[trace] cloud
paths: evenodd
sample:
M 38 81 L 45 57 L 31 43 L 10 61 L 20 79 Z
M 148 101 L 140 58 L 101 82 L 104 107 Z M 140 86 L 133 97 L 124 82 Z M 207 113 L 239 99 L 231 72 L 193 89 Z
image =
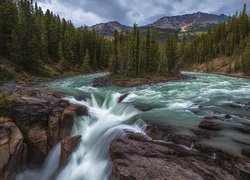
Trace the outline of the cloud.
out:
M 49 9 L 60 16 L 72 21 L 76 26 L 87 25 L 93 25 L 97 23 L 115 20 L 127 25 L 132 25 L 134 22 L 140 25 L 148 24 L 156 20 L 161 17 L 165 16 L 180 15 L 180 14 L 193 13 L 199 11 L 209 13 L 221 14 L 222 13 L 229 14 L 233 14 L 237 11 L 241 11 L 244 0 L 176 0 L 37 0 L 39 6 L 41 6 L 44 10 Z

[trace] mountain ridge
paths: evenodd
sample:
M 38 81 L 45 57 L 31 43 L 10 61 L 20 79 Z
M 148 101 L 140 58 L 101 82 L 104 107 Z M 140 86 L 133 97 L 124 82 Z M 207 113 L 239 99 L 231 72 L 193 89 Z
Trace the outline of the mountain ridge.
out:
M 180 31 L 186 31 L 190 30 L 192 31 L 196 29 L 206 29 L 210 27 L 212 27 L 220 23 L 226 22 L 228 18 L 229 17 L 224 14 L 217 15 L 213 14 L 204 13 L 199 11 L 199 12 L 194 13 L 190 14 L 179 15 L 175 16 L 165 16 L 148 25 L 156 28 L 169 29 Z M 183 29 L 183 27 L 186 28 L 190 28 L 188 29 Z
M 181 32 L 186 32 L 205 31 L 210 27 L 214 27 L 220 23 L 226 22 L 228 20 L 228 16 L 224 14 L 223 13 L 219 15 L 206 13 L 198 11 L 199 12 L 194 13 L 181 15 L 171 16 L 164 16 L 153 22 L 149 24 L 143 26 L 139 26 L 140 30 L 146 27 L 147 26 L 153 27 L 158 29 L 174 31 Z M 114 31 L 117 30 L 120 32 L 124 32 L 125 33 L 129 32 L 132 28 L 132 27 L 125 25 L 124 25 L 117 21 L 111 21 L 104 23 L 100 23 L 87 28 L 93 30 L 98 34 L 103 35 L 107 38 L 113 38 L 114 36 Z

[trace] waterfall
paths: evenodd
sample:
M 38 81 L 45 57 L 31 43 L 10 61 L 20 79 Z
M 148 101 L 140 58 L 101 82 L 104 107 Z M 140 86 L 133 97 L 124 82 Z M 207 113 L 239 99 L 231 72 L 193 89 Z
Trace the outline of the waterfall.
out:
M 81 141 L 77 149 L 71 156 L 68 164 L 58 173 L 59 154 L 60 147 L 58 146 L 52 150 L 51 154 L 47 159 L 42 169 L 38 171 L 27 171 L 17 176 L 17 180 L 33 179 L 44 180 L 50 179 L 54 173 L 58 174 L 53 179 L 62 180 L 102 180 L 109 179 L 112 168 L 112 164 L 109 155 L 109 147 L 112 141 L 126 134 L 124 132 L 131 132 L 144 133 L 146 125 L 142 120 L 138 120 L 134 121 L 132 117 L 133 117 L 140 112 L 132 106 L 125 102 L 134 96 L 133 95 L 129 96 L 121 103 L 116 103 L 121 94 L 117 93 L 112 94 L 106 94 L 104 98 L 99 95 L 92 94 L 90 99 L 83 101 L 78 101 L 73 97 L 69 97 L 67 98 L 71 103 L 85 106 L 88 108 L 89 116 L 85 116 L 75 119 L 75 123 L 72 131 L 72 135 L 82 135 Z

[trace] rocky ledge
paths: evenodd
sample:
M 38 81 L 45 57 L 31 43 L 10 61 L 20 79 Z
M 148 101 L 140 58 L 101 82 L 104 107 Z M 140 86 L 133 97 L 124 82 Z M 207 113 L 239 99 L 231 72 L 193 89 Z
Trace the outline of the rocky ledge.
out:
M 41 166 L 51 149 L 65 138 L 69 136 L 73 125 L 75 117 L 85 115 L 87 115 L 87 108 L 77 105 L 73 105 L 63 99 L 64 94 L 42 88 L 26 87 L 17 87 L 6 92 L 12 99 L 12 112 L 9 118 L 0 117 L 0 179 L 13 179 L 17 173 L 26 168 L 35 168 Z M 75 146 L 68 143 L 64 145 L 71 148 L 67 148 L 63 160 L 66 161 L 69 154 Z M 67 138 L 64 142 L 68 142 Z M 77 139 L 79 142 L 79 137 Z M 72 143 L 76 144 L 77 142 Z
M 204 179 L 211 180 L 217 180 L 221 179 L 232 180 L 245 180 L 250 179 L 250 159 L 246 157 L 240 156 L 212 147 L 200 143 L 200 134 L 205 137 L 207 132 L 201 129 L 195 134 L 199 134 L 199 136 L 187 136 L 175 134 L 175 130 L 170 127 L 159 126 L 155 124 L 150 124 L 147 128 L 148 137 L 138 134 L 129 133 L 127 136 L 117 140 L 111 144 L 110 151 L 110 156 L 113 163 L 112 178 L 122 180 L 132 179 L 135 180 L 163 180 L 167 179 L 172 180 L 182 180 L 187 179 L 200 180 Z M 248 153 L 245 149 L 244 153 Z

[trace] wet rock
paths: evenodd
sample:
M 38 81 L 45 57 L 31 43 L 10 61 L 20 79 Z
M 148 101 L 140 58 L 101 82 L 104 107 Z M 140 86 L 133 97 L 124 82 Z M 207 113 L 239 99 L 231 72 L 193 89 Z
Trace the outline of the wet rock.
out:
M 228 119 L 232 118 L 232 116 L 228 114 L 227 115 L 226 113 L 225 118 Z
M 247 104 L 243 103 L 231 103 L 227 105 L 232 108 L 239 108 L 237 109 L 242 108 L 247 108 Z
M 216 166 L 217 165 L 211 165 L 207 162 L 202 161 L 196 158 L 190 157 L 188 157 L 186 162 L 188 162 L 189 166 L 191 166 L 193 170 L 203 177 L 203 179 L 217 179 L 232 180 L 236 180 L 236 178 L 226 171 L 221 168 Z
M 250 127 L 248 126 L 234 126 L 233 129 L 234 129 L 241 132 L 246 134 L 250 134 Z
M 234 165 L 234 169 L 233 173 L 237 180 L 249 180 L 250 178 L 250 163 L 237 163 Z
M 71 155 L 73 151 L 77 146 L 79 143 L 81 139 L 81 137 L 79 134 L 78 136 L 68 137 L 64 139 L 61 143 L 61 150 L 60 163 L 60 167 L 62 167 L 66 165 L 68 161 L 69 156 Z
M 200 128 L 208 130 L 212 130 L 217 131 L 221 129 L 220 123 L 218 121 L 212 120 L 203 120 L 199 125 Z
M 204 117 L 204 120 L 219 120 L 219 117 L 217 116 L 208 116 Z
M 189 150 L 182 146 L 174 143 L 168 143 L 160 140 L 156 141 L 149 140 L 149 139 L 140 137 L 136 138 L 137 134 L 133 134 L 122 138 L 112 143 L 110 147 L 110 156 L 113 163 L 112 177 L 115 179 L 156 179 L 154 180 L 163 179 L 223 179 L 234 180 L 235 178 L 226 171 L 216 165 L 216 163 L 212 161 L 209 165 L 207 162 L 209 161 L 207 157 L 193 150 Z
M 12 119 L 4 118 L 0 117 L 0 179 L 6 180 L 13 179 L 17 173 L 21 171 L 24 167 L 26 156 L 26 146 L 23 141 L 23 136 L 21 132 L 17 126 L 10 120 Z
M 72 105 L 67 101 L 62 99 L 63 94 L 59 93 L 52 92 L 45 89 L 27 88 L 28 89 L 23 88 L 19 91 L 16 91 L 17 94 L 12 109 L 12 117 L 14 121 L 20 129 L 23 134 L 28 147 L 27 164 L 28 168 L 35 168 L 40 166 L 43 162 L 49 151 L 58 143 L 64 138 L 70 135 L 71 130 L 74 123 L 74 119 L 78 116 L 87 115 L 87 108 L 79 105 Z
M 246 156 L 250 158 L 250 149 L 242 149 L 241 153 L 245 156 Z
M 139 110 L 143 112 L 149 111 L 153 109 L 159 109 L 165 107 L 159 104 L 134 104 L 134 107 Z
M 156 124 L 151 124 L 153 123 L 149 124 L 148 125 L 146 129 L 147 134 L 153 139 L 155 140 L 159 140 L 170 141 L 170 137 L 173 133 L 175 129 L 173 127 L 167 126 L 159 126 Z
M 127 97 L 131 94 L 130 93 L 126 93 L 122 95 L 118 98 L 117 102 L 120 103 Z
M 112 84 L 112 82 L 105 77 L 101 77 L 99 78 L 95 78 L 92 83 L 92 86 L 95 87 L 102 87 L 111 86 Z
M 171 149 L 164 145 L 160 145 L 156 143 L 150 142 L 142 142 L 124 138 L 116 142 L 112 143 L 110 150 L 110 156 L 114 163 L 113 168 L 113 172 L 112 176 L 116 179 L 163 179 L 165 178 L 174 179 L 174 177 L 178 177 L 180 179 L 203 179 L 199 175 L 189 168 L 185 168 L 176 163 L 170 159 L 169 160 L 167 156 L 175 154 L 175 150 Z
M 212 132 L 201 129 L 191 129 L 191 130 L 198 138 L 202 138 L 209 139 L 215 136 L 217 135 L 214 133 L 210 133 Z

